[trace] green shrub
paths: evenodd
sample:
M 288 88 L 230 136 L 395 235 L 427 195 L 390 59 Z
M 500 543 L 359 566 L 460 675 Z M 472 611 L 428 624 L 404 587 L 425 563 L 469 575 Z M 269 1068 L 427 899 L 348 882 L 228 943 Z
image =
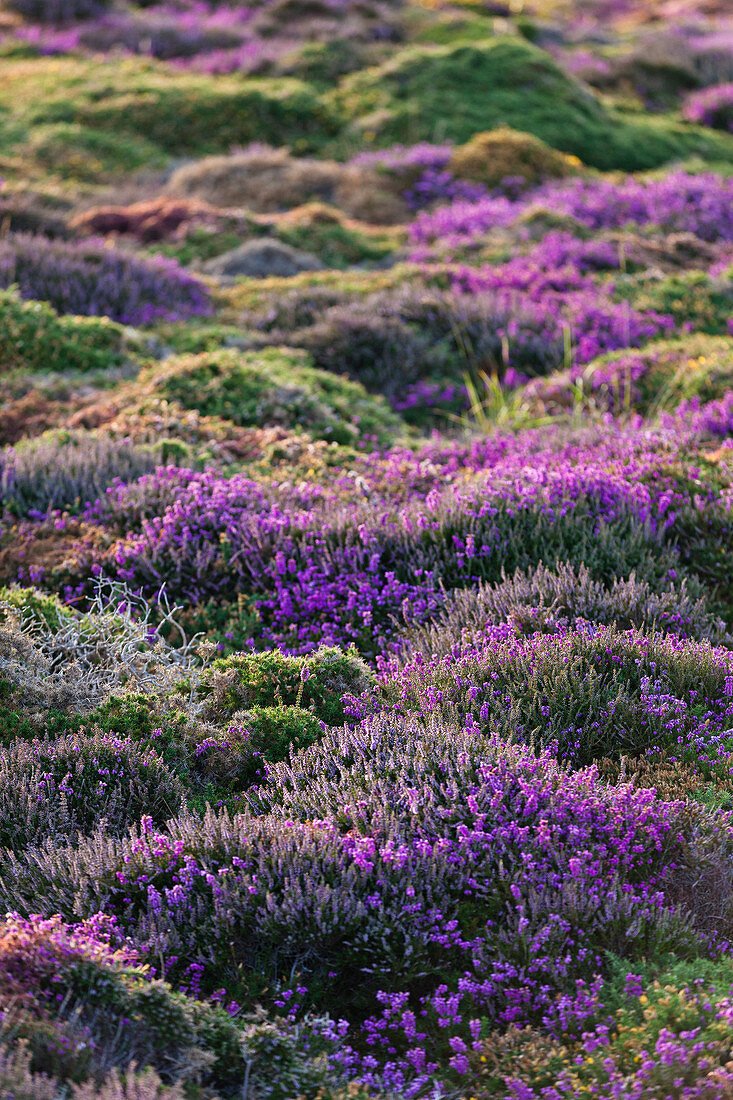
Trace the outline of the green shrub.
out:
M 48 303 L 24 300 L 12 289 L 0 290 L 0 373 L 16 370 L 59 372 L 105 370 L 121 364 L 135 348 L 135 342 L 122 326 L 106 318 L 59 315 Z
M 280 60 L 277 65 L 278 74 L 297 78 L 318 87 L 329 88 L 342 76 L 359 69 L 364 65 L 366 51 L 360 43 L 344 38 L 338 38 L 323 42 L 310 42 Z
M 308 204 L 296 220 L 295 212 L 278 225 L 277 232 L 279 239 L 295 247 L 317 255 L 328 268 L 340 268 L 382 260 L 396 248 L 397 241 L 394 235 L 369 233 L 349 223 L 340 213 L 323 204 Z
M 241 708 L 270 707 L 276 705 L 307 707 L 315 717 L 328 725 L 339 725 L 346 720 L 341 697 L 366 690 L 374 682 L 374 675 L 354 648 L 344 651 L 337 647 L 323 646 L 308 656 L 291 656 L 276 650 L 257 653 L 238 654 L 216 660 L 203 676 L 198 687 L 198 696 L 205 701 L 204 714 L 213 720 L 222 721 Z
M 687 271 L 660 279 L 644 274 L 618 281 L 616 289 L 618 296 L 630 301 L 633 307 L 643 311 L 650 310 L 672 315 L 678 327 L 688 323 L 695 331 L 713 335 L 725 335 L 729 331 L 728 324 L 733 308 L 733 278 L 713 278 L 701 271 Z
M 237 721 L 241 725 L 248 749 L 248 762 L 243 769 L 239 779 L 242 786 L 246 786 L 262 775 L 262 763 L 275 764 L 285 760 L 291 751 L 306 748 L 319 740 L 323 732 L 322 724 L 312 712 L 297 706 L 255 706 L 238 714 Z
M 68 607 L 64 605 L 57 596 L 44 594 L 37 589 L 15 585 L 0 587 L 0 623 L 7 621 L 8 611 L 17 613 L 22 622 L 46 627 L 52 631 L 57 631 L 61 628 L 63 616 L 69 613 Z
M 137 1064 L 171 1076 L 172 1065 L 198 1064 L 207 1084 L 226 1090 L 242 1078 L 244 1070 L 238 1024 L 221 1008 L 199 1002 L 187 995 L 193 982 L 186 982 L 180 993 L 161 980 L 150 980 L 127 945 L 123 944 L 113 923 L 100 915 L 85 925 L 63 925 L 58 918 L 21 920 L 9 916 L 0 926 L 0 954 L 3 964 L 0 994 L 4 1009 L 14 1003 L 10 1033 L 25 1044 L 30 1057 L 30 1070 L 60 1077 L 65 1083 L 82 1082 L 105 1075 L 111 1065 L 121 1070 Z M 156 1093 L 129 1092 L 128 1100 L 133 1096 L 152 1100 Z M 81 1098 L 105 1094 L 81 1090 Z M 126 1094 L 112 1091 L 110 1099 Z
M 579 1028 L 571 1013 L 565 1030 L 551 1038 L 546 1030 L 514 1027 L 490 1032 L 473 1058 L 472 1094 L 479 1100 L 501 1095 L 507 1078 L 528 1095 L 547 1094 L 560 1081 L 569 1082 L 568 1095 L 587 1096 L 637 1095 L 646 1097 L 725 1096 L 732 1051 L 730 1023 L 731 958 L 727 956 L 716 962 L 700 957 L 682 963 L 670 958 L 667 965 L 634 962 L 632 974 L 626 961 L 610 958 L 611 974 L 596 996 L 596 1018 Z
M 505 125 L 532 134 L 556 149 L 578 156 L 584 164 L 603 169 L 643 170 L 697 152 L 712 159 L 733 160 L 733 140 L 727 135 L 711 135 L 709 131 L 659 118 L 617 114 L 604 106 L 591 91 L 565 73 L 549 54 L 527 42 L 505 36 L 480 42 L 442 47 L 409 47 L 382 64 L 344 78 L 336 89 L 324 97 L 324 102 L 351 123 L 353 131 L 372 134 L 379 145 L 441 139 L 448 134 L 458 142 L 467 142 L 474 134 Z
M 156 393 L 204 415 L 219 416 L 242 426 L 256 427 L 274 424 L 289 428 L 302 428 L 312 435 L 340 443 L 349 443 L 364 437 L 375 437 L 384 444 L 399 434 L 401 423 L 382 398 L 367 394 L 360 384 L 331 373 L 313 369 L 305 352 L 286 348 L 266 348 L 256 352 L 225 350 L 169 360 L 149 376 Z

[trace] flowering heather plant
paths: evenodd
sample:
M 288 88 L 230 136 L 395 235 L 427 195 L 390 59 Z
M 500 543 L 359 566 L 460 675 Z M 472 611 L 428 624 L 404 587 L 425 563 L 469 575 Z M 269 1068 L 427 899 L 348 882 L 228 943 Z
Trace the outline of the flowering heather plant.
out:
M 145 472 L 155 469 L 157 462 L 150 448 L 135 447 L 127 440 L 118 441 L 89 433 L 62 433 L 24 442 L 0 452 L 0 507 L 14 516 L 42 516 L 52 509 L 74 511 L 80 504 L 98 496 L 118 479 L 125 481 L 135 480 Z
M 17 850 L 48 838 L 73 837 L 79 833 L 89 833 L 101 822 L 113 834 L 123 832 L 144 814 L 161 823 L 179 812 L 184 801 L 184 792 L 180 783 L 154 751 L 142 749 L 129 741 L 101 734 L 66 736 L 50 742 L 17 743 L 0 754 L 0 845 Z
M 686 118 L 693 122 L 733 132 L 733 82 L 714 86 L 697 91 L 688 96 L 684 105 L 683 112 Z
M 626 973 L 623 1003 L 580 1037 L 549 1037 L 539 1030 L 511 1028 L 504 1034 L 495 1031 L 483 1042 L 482 1055 L 472 1056 L 477 1072 L 475 1095 L 482 1098 L 501 1094 L 507 1100 L 554 1100 L 560 1093 L 574 1099 L 590 1094 L 609 1100 L 622 1095 L 638 1098 L 667 1097 L 711 1100 L 728 1094 L 732 1082 L 730 1028 L 732 1006 L 729 994 L 730 974 L 727 965 L 709 967 L 701 961 L 697 968 L 680 966 L 648 983 L 642 974 Z M 598 995 L 599 1014 L 604 1014 L 603 998 L 612 992 L 607 988 Z
M 120 842 L 99 834 L 70 851 L 47 845 L 28 857 L 14 856 L 0 873 L 3 903 L 25 906 L 24 893 L 34 883 L 34 904 L 43 911 L 90 910 L 117 914 L 120 925 L 151 958 L 168 958 L 169 975 L 202 964 L 202 990 L 221 983 L 232 989 L 244 963 L 282 974 L 287 1010 L 325 997 L 332 1008 L 363 1021 L 354 1033 L 351 1065 L 366 1073 L 365 1083 L 388 1081 L 398 1090 L 437 1071 L 436 1057 L 460 1079 L 468 1070 L 467 1058 L 456 1057 L 479 1042 L 481 1015 L 506 1022 L 530 1020 L 551 1010 L 558 992 L 577 989 L 577 980 L 603 969 L 602 951 L 612 949 L 632 958 L 689 944 L 690 931 L 682 917 L 670 914 L 662 890 L 665 874 L 683 849 L 679 806 L 657 802 L 651 793 L 604 786 L 592 771 L 569 775 L 549 759 L 477 734 L 396 719 L 331 733 L 318 745 L 273 768 L 269 783 L 257 793 L 258 806 L 273 808 L 263 819 L 207 815 L 204 823 L 184 817 L 159 834 L 147 823 Z M 297 988 L 285 984 L 298 959 L 309 961 Z
M 358 152 L 349 163 L 359 166 L 373 167 L 401 176 L 405 173 L 410 173 L 417 169 L 419 173 L 426 169 L 434 169 L 438 170 L 446 168 L 450 160 L 454 147 L 453 142 L 445 142 L 440 144 L 422 142 L 412 145 L 398 144 L 385 149 Z
M 415 624 L 430 618 L 445 600 L 445 590 L 500 580 L 503 573 L 558 561 L 585 562 L 595 579 L 608 583 L 633 572 L 660 592 L 682 567 L 673 543 L 684 534 L 685 570 L 724 579 L 725 557 L 717 563 L 693 550 L 695 525 L 703 514 L 724 532 L 727 513 L 719 488 L 702 482 L 694 451 L 699 436 L 681 433 L 680 421 L 673 427 L 652 432 L 596 430 L 575 436 L 549 431 L 488 439 L 485 444 L 426 448 L 421 456 L 403 451 L 363 458 L 359 479 L 339 475 L 332 486 L 300 485 L 266 486 L 247 477 L 166 467 L 127 485 L 116 485 L 85 511 L 85 519 L 104 535 L 107 550 L 84 549 L 71 576 L 82 582 L 103 569 L 155 599 L 163 577 L 171 597 L 199 604 L 249 597 L 260 616 L 258 643 L 304 654 L 322 645 L 356 645 L 368 654 L 391 648 L 406 622 Z M 691 446 L 693 458 L 679 472 L 671 463 L 671 455 Z M 29 525 L 16 535 L 30 550 L 39 528 Z
M 22 297 L 48 301 L 57 312 L 87 315 L 105 315 L 124 324 L 148 324 L 155 320 L 176 320 L 211 313 L 208 292 L 201 282 L 186 272 L 174 261 L 160 257 L 140 258 L 97 241 L 71 242 L 55 241 L 42 237 L 9 233 L 0 242 L 0 287 L 16 285 Z
M 202 1005 L 154 977 L 113 919 L 101 914 L 74 924 L 34 915 L 24 919 L 10 912 L 0 926 L 0 1003 L 5 1031 L 25 1041 L 31 1054 L 30 1069 L 60 1077 L 64 1083 L 100 1080 L 112 1070 L 132 1069 L 127 1082 L 135 1087 L 134 1068 L 143 1064 L 174 1081 L 193 1077 L 221 1088 L 242 1077 L 244 1068 L 238 1030 L 226 1011 L 213 1005 Z M 149 1100 L 146 1091 L 121 1094 L 115 1090 L 113 1078 L 109 1100 Z M 90 1096 L 88 1085 L 73 1093 L 81 1099 Z M 150 1100 L 158 1100 L 156 1087 Z
M 492 228 L 512 225 L 520 215 L 537 206 L 546 206 L 555 213 L 569 215 L 588 228 L 594 230 L 624 227 L 630 225 L 653 226 L 668 232 L 690 231 L 704 240 L 733 240 L 733 181 L 711 173 L 695 175 L 676 170 L 659 179 L 642 181 L 631 176 L 620 182 L 603 179 L 588 180 L 579 178 L 551 182 L 530 191 L 515 201 L 500 197 L 489 197 L 474 203 L 460 201 L 432 212 L 419 214 L 411 226 L 411 237 L 414 243 L 421 244 L 442 240 L 456 245 L 478 239 Z
M 457 179 L 450 171 L 427 168 L 404 194 L 405 201 L 411 210 L 418 210 L 441 202 L 468 201 L 477 201 L 483 198 L 487 191 L 483 184 Z
M 408 636 L 410 649 L 413 654 L 444 656 L 457 651 L 472 641 L 479 646 L 483 631 L 503 623 L 512 623 L 521 633 L 553 632 L 585 623 L 613 625 L 623 629 L 634 627 L 646 632 L 657 629 L 719 644 L 728 640 L 723 622 L 712 614 L 698 593 L 700 585 L 683 580 L 680 585 L 671 584 L 668 591 L 656 592 L 647 581 L 638 581 L 633 573 L 626 579 L 614 578 L 610 587 L 594 580 L 585 564 L 558 563 L 553 570 L 541 564 L 529 573 L 520 571 L 496 584 L 456 590 L 451 595 L 434 622 L 412 630 Z
M 728 651 L 671 635 L 648 634 L 585 623 L 572 630 L 560 626 L 551 634 L 538 632 L 522 637 L 511 623 L 485 627 L 482 633 L 429 660 L 418 652 L 405 662 L 383 662 L 377 688 L 349 706 L 352 717 L 360 719 L 376 711 L 421 716 L 456 716 L 481 730 L 556 748 L 560 758 L 582 767 L 600 756 L 653 754 L 667 749 L 670 758 L 693 762 L 702 774 L 727 765 L 733 746 L 730 730 L 733 707 L 733 661 Z
M 27 18 L 45 23 L 61 24 L 83 19 L 99 16 L 110 6 L 111 0 L 12 0 L 10 7 Z

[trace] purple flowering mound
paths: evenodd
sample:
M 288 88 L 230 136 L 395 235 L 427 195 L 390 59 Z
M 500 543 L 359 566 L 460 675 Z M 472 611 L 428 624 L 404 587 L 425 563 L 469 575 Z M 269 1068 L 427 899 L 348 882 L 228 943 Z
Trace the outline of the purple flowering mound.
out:
M 691 94 L 686 100 L 684 108 L 685 117 L 694 122 L 720 129 L 733 131 L 733 83 L 726 83 L 713 86 Z
M 111 0 L 11 0 L 10 8 L 29 19 L 41 23 L 64 24 L 101 15 L 109 8 Z
M 660 803 L 652 792 L 604 786 L 593 769 L 569 775 L 548 757 L 481 736 L 475 731 L 389 718 L 327 735 L 319 745 L 288 764 L 276 765 L 252 801 L 255 817 L 208 814 L 202 826 L 184 817 L 157 834 L 149 820 L 127 840 L 81 841 L 72 855 L 55 845 L 12 861 L 0 878 L 4 899 L 19 898 L 33 880 L 38 888 L 34 904 L 52 913 L 73 904 L 79 912 L 115 914 L 119 928 L 137 944 L 143 958 L 164 960 L 168 978 L 177 982 L 194 971 L 203 994 L 233 983 L 243 993 L 254 960 L 271 974 L 270 1003 L 293 1017 L 305 1001 L 353 1020 L 335 1060 L 367 1083 L 417 1096 L 441 1065 L 462 1080 L 486 1023 L 541 1023 L 552 1031 L 582 1027 L 595 1016 L 604 951 L 639 960 L 672 949 L 685 954 L 696 949 L 693 917 L 683 906 L 671 907 L 665 888 L 685 850 L 687 826 L 681 804 Z
M 22 297 L 47 301 L 61 314 L 103 315 L 125 324 L 144 325 L 157 320 L 176 320 L 210 313 L 208 292 L 202 283 L 173 261 L 160 257 L 142 258 L 95 241 L 65 242 L 18 233 L 5 235 L 0 242 L 0 284 L 4 289 L 16 284 Z

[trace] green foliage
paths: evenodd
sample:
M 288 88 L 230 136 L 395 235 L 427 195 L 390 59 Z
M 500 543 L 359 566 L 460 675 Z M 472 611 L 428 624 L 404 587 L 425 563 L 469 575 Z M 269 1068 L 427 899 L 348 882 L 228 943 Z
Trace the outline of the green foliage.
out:
M 487 1036 L 477 1058 L 473 1094 L 481 1100 L 500 1094 L 508 1077 L 534 1095 L 552 1088 L 562 1078 L 574 1096 L 614 1095 L 617 1087 L 608 1085 L 609 1078 L 623 1080 L 635 1089 L 643 1077 L 644 1096 L 680 1097 L 702 1088 L 700 1095 L 723 1095 L 725 1077 L 717 1078 L 717 1070 L 729 1066 L 731 1043 L 728 1015 L 729 993 L 733 980 L 731 956 L 714 961 L 702 958 L 680 961 L 670 957 L 657 962 L 635 961 L 629 987 L 629 962 L 610 956 L 607 960 L 610 973 L 600 992 L 596 1022 L 606 1024 L 596 1036 L 589 1021 L 584 1024 L 585 1040 L 577 1033 L 572 1016 L 566 1033 L 552 1039 L 542 1030 L 509 1028 L 508 1032 L 493 1031 Z
M 59 315 L 48 303 L 22 300 L 13 288 L 0 291 L 0 373 L 16 370 L 60 372 L 105 370 L 120 365 L 135 348 L 135 343 L 122 326 L 106 318 Z
M 321 215 L 301 224 L 281 225 L 278 229 L 278 237 L 287 244 L 314 254 L 329 268 L 344 268 L 352 265 L 379 261 L 391 253 L 397 245 L 394 237 L 387 234 L 368 234 L 358 228 L 345 224 L 338 216 Z
M 381 397 L 368 395 L 360 384 L 331 373 L 313 369 L 305 352 L 286 348 L 267 348 L 256 352 L 239 352 L 227 349 L 167 361 L 163 367 L 153 369 L 152 380 L 157 394 L 203 414 L 221 417 L 241 426 L 257 427 L 274 424 L 289 428 L 301 428 L 315 436 L 343 444 L 367 437 L 376 437 L 379 442 L 387 443 L 400 433 L 401 422 Z
M 242 708 L 272 707 L 276 704 L 307 708 L 319 720 L 328 725 L 339 725 L 345 721 L 342 698 L 347 694 L 357 694 L 367 689 L 374 681 L 374 675 L 353 647 L 345 652 L 337 647 L 323 646 L 308 656 L 293 656 L 274 650 L 258 653 L 238 654 L 216 660 L 202 678 L 198 691 L 206 701 L 206 713 L 220 721 Z
M 127 135 L 105 132 L 73 122 L 61 122 L 40 126 L 34 129 L 29 140 L 22 150 L 22 155 L 47 172 L 65 179 L 87 182 L 117 178 L 121 172 L 128 172 L 145 166 L 154 167 L 165 162 L 160 149 L 140 135 Z
M 32 1069 L 77 1082 L 88 1080 L 111 1062 L 123 1066 L 141 1060 L 158 1071 L 169 1072 L 171 1059 L 202 1059 L 208 1081 L 225 1090 L 242 1078 L 244 1069 L 238 1024 L 221 1008 L 198 1002 L 160 980 L 150 980 L 139 967 L 114 965 L 86 957 L 65 956 L 59 952 L 57 969 L 49 986 L 64 1006 L 55 1020 L 45 1014 L 24 1016 L 20 1032 L 30 1051 Z M 83 1041 L 86 1026 L 91 1028 L 100 1041 L 92 1044 Z M 42 975 L 39 990 L 41 1005 L 46 981 Z M 130 1034 L 130 1021 L 134 1021 L 134 1035 Z M 75 1011 L 65 1010 L 68 1003 Z
M 291 55 L 284 58 L 279 62 L 278 69 L 285 75 L 292 76 L 318 87 L 327 88 L 332 85 L 342 76 L 361 68 L 364 63 L 365 49 L 358 43 L 346 38 L 336 38 L 323 42 L 309 42 Z
M 288 144 L 300 152 L 317 147 L 329 133 L 335 132 L 335 121 L 329 110 L 322 105 L 315 90 L 297 80 L 242 80 L 218 77 L 213 79 L 195 75 L 173 77 L 168 70 L 158 73 L 151 69 L 104 96 L 86 93 L 85 97 L 57 99 L 36 106 L 33 114 L 34 122 L 80 123 L 97 131 L 142 137 L 157 148 L 179 156 L 186 153 L 204 154 L 228 150 L 233 145 L 265 140 L 276 145 Z
M 642 274 L 618 281 L 616 289 L 618 296 L 630 301 L 634 308 L 641 310 L 650 310 L 671 315 L 678 326 L 688 324 L 696 331 L 714 335 L 725 335 L 728 331 L 728 324 L 733 308 L 733 279 L 713 278 L 701 271 L 688 271 L 659 279 Z
M 157 243 L 149 249 L 153 255 L 160 254 L 176 260 L 185 266 L 206 261 L 234 249 L 242 244 L 242 232 L 230 229 L 220 231 L 203 226 L 197 226 L 190 229 L 183 240 L 173 242 Z
M 454 149 L 449 166 L 451 171 L 459 178 L 477 181 L 496 188 L 506 177 L 520 177 L 535 185 L 546 179 L 565 176 L 581 168 L 579 161 L 557 151 L 533 135 L 506 128 L 476 134 L 469 142 Z
M 605 107 L 591 91 L 562 71 L 549 54 L 523 40 L 501 37 L 480 42 L 442 47 L 409 47 L 381 65 L 349 76 L 323 100 L 350 122 L 355 132 L 373 136 L 379 145 L 451 138 L 463 143 L 479 132 L 505 125 L 535 135 L 554 148 L 577 156 L 586 164 L 603 169 L 643 170 L 653 168 L 671 159 L 696 153 L 733 161 L 733 139 L 661 118 L 617 114 Z
M 241 779 L 244 785 L 256 779 L 261 771 L 260 763 L 263 759 L 268 764 L 277 763 L 287 758 L 291 750 L 306 748 L 321 738 L 323 730 L 321 723 L 312 712 L 297 706 L 255 706 L 237 716 L 243 728 L 251 754 L 251 765 Z
M 33 623 L 56 631 L 60 630 L 63 615 L 68 615 L 68 607 L 64 606 L 57 596 L 44 594 L 37 589 L 15 585 L 0 588 L 0 604 L 8 605 L 4 607 L 0 606 L 0 623 L 6 621 L 9 610 L 16 612 L 24 623 Z

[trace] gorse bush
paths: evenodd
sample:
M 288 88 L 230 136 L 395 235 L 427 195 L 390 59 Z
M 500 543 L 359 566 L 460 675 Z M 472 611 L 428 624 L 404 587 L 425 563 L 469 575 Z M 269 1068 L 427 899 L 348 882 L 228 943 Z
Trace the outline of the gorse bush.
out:
M 297 706 L 255 706 L 247 710 L 239 711 L 234 720 L 246 746 L 245 759 L 238 769 L 233 785 L 246 786 L 265 775 L 267 765 L 279 762 L 287 757 L 291 751 L 306 748 L 322 737 L 323 725 L 312 712 Z
M 172 261 L 157 257 L 143 259 L 97 242 L 66 242 L 12 233 L 5 235 L 0 243 L 0 285 L 5 288 L 15 284 L 23 298 L 45 300 L 60 314 L 102 315 L 126 324 L 146 324 L 156 319 L 173 320 L 210 312 L 208 293 L 202 283 Z
M 315 717 L 328 725 L 340 725 L 344 720 L 343 695 L 363 692 L 373 683 L 374 675 L 365 661 L 352 649 L 343 651 L 336 647 L 322 646 L 306 657 L 291 656 L 276 650 L 254 654 L 239 654 L 215 660 L 199 681 L 197 693 L 203 700 L 202 714 L 207 718 L 219 721 L 230 717 L 235 711 L 259 706 L 273 707 L 277 704 L 289 707 L 298 705 L 311 710 Z
M 328 135 L 336 133 L 338 124 L 332 111 L 308 84 L 292 79 L 238 81 L 223 77 L 214 82 L 196 75 L 164 76 L 142 72 L 129 90 L 123 89 L 101 100 L 91 95 L 85 100 L 73 102 L 57 100 L 45 104 L 38 114 L 49 122 L 80 121 L 99 131 L 139 135 L 171 155 L 216 153 L 230 149 L 232 145 L 266 140 L 275 144 L 292 144 L 301 151 L 317 149 Z
M 574 173 L 581 167 L 577 160 L 556 151 L 535 136 L 506 128 L 499 128 L 474 135 L 469 141 L 452 152 L 449 164 L 451 171 L 458 177 L 483 183 L 490 187 L 498 187 L 504 180 L 520 178 L 528 185 L 536 185 L 546 179 L 566 176 Z

